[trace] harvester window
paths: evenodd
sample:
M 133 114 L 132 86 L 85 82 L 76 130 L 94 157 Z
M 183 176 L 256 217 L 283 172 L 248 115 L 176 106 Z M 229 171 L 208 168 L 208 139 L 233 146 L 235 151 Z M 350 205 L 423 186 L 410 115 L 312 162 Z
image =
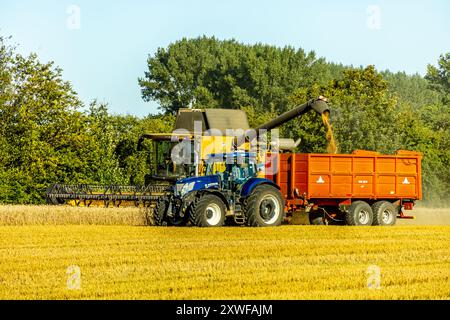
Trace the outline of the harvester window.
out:
M 190 164 L 177 164 L 173 162 L 172 155 L 173 147 L 177 146 L 177 142 L 167 141 L 155 141 L 154 148 L 155 159 L 156 175 L 161 176 L 188 176 L 195 172 L 195 168 L 192 159 Z

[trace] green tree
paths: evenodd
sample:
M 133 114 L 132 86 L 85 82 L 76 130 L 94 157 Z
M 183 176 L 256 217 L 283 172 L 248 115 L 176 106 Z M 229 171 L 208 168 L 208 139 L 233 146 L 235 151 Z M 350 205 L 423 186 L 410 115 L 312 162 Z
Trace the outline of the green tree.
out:
M 205 108 L 240 108 L 247 112 L 250 124 L 254 127 L 297 105 L 320 95 L 326 95 L 330 100 L 334 130 L 341 152 L 349 153 L 358 148 L 390 153 L 398 149 L 416 150 L 424 153 L 423 168 L 424 196 L 432 204 L 449 204 L 450 136 L 449 53 L 441 55 L 436 66 L 429 66 L 426 77 L 401 73 L 377 72 L 374 67 L 352 68 L 327 62 L 313 53 L 290 47 L 280 48 L 263 44 L 245 45 L 232 40 L 220 41 L 214 38 L 182 39 L 148 57 L 148 70 L 139 82 L 144 100 L 158 101 L 164 114 L 152 115 L 143 118 L 110 114 L 107 105 L 92 102 L 86 110 L 70 84 L 62 79 L 61 70 L 50 63 L 40 63 L 35 55 L 24 57 L 15 53 L 15 48 L 7 44 L 8 40 L 0 37 L 0 153 L 0 202 L 13 203 L 40 203 L 44 201 L 45 189 L 55 183 L 143 184 L 151 161 L 151 143 L 142 151 L 137 151 L 137 140 L 143 132 L 172 132 L 176 110 L 182 107 Z M 310 112 L 281 126 L 281 137 L 303 138 L 297 152 L 326 152 L 325 128 L 319 115 Z
M 20 55 L 13 53 L 11 48 L 7 54 L 0 57 L 2 68 L 2 79 L 0 97 L 0 120 L 1 125 L 0 136 L 2 141 L 1 158 L 4 180 L 2 179 L 2 193 L 0 197 L 6 201 L 33 202 L 40 201 L 44 192 L 50 181 L 63 181 L 74 180 L 80 177 L 82 155 L 80 151 L 83 146 L 83 126 L 81 114 L 77 109 L 81 107 L 81 103 L 69 83 L 62 80 L 60 68 L 54 68 L 52 63 L 41 64 L 33 54 L 26 58 Z
M 341 73 L 343 66 L 327 64 L 324 59 L 316 57 L 314 52 L 305 53 L 302 49 L 295 50 L 291 47 L 279 48 L 263 44 L 245 45 L 232 40 L 219 41 L 215 38 L 201 37 L 194 39 L 183 39 L 172 44 L 167 49 L 159 48 L 155 55 L 148 58 L 148 70 L 143 78 L 139 79 L 143 99 L 147 101 L 153 100 L 158 101 L 163 111 L 167 113 L 175 113 L 179 108 L 188 107 L 207 107 L 240 108 L 250 106 L 259 112 L 264 112 L 274 108 L 278 110 L 286 110 L 289 96 L 298 88 L 306 88 L 315 83 L 323 84 L 336 77 Z
M 381 73 L 388 84 L 389 91 L 396 95 L 398 100 L 399 105 L 409 104 L 415 111 L 427 105 L 440 103 L 442 99 L 442 94 L 431 88 L 429 82 L 424 77 L 419 75 L 420 74 L 409 75 L 404 72 L 391 73 L 388 70 Z
M 423 190 L 425 202 L 430 205 L 450 205 L 450 200 L 448 196 L 450 188 L 448 177 L 450 173 L 450 132 L 449 128 L 450 118 L 450 112 L 448 95 L 449 89 L 448 83 L 449 79 L 449 55 L 445 54 L 440 57 L 437 66 L 428 66 L 428 74 L 424 77 L 417 75 L 407 75 L 403 73 L 396 73 L 384 72 L 383 74 L 388 81 L 390 90 L 397 96 L 396 137 L 400 140 L 402 149 L 419 151 L 423 153 L 422 169 Z
M 333 80 L 327 85 L 321 86 L 317 84 L 307 89 L 298 89 L 290 98 L 292 106 L 303 103 L 320 95 L 325 95 L 330 101 L 331 115 L 335 138 L 339 145 L 339 151 L 343 153 L 350 153 L 356 149 L 363 149 L 391 153 L 400 147 L 401 143 L 395 133 L 395 112 L 396 100 L 389 91 L 387 83 L 383 78 L 381 74 L 377 72 L 373 66 L 369 66 L 363 69 L 349 69 L 344 71 L 341 79 Z M 298 119 L 287 123 L 282 130 L 283 134 L 295 138 L 300 136 L 303 140 L 299 147 L 299 151 L 306 152 L 326 152 L 325 128 L 319 115 L 311 111 Z
M 450 205 L 450 199 L 449 195 L 450 189 L 450 181 L 448 178 L 450 175 L 450 75 L 450 53 L 445 53 L 440 56 L 437 66 L 429 65 L 425 78 L 429 81 L 430 87 L 440 94 L 442 98 L 440 103 L 434 103 L 430 105 L 425 105 L 420 114 L 423 126 L 430 132 L 430 139 L 426 139 L 426 144 L 421 149 L 425 155 L 425 161 L 426 169 L 425 173 L 429 174 L 428 180 L 425 180 L 425 189 L 430 202 L 446 205 Z M 421 134 L 418 138 L 424 140 Z
M 450 103 L 450 53 L 446 53 L 441 55 L 438 61 L 438 66 L 428 65 L 427 69 L 427 73 L 425 77 L 429 82 L 431 87 L 437 91 L 442 93 L 444 96 L 444 103 Z

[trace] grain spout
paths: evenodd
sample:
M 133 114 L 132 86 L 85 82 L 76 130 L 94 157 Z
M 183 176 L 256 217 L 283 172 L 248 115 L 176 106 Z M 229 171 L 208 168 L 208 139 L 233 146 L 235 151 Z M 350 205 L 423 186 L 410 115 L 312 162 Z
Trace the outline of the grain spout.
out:
M 335 140 L 332 126 L 330 122 L 329 115 L 330 115 L 329 111 L 326 111 L 322 113 L 322 118 L 323 122 L 327 129 L 326 137 L 327 141 L 327 152 L 331 154 L 336 154 L 338 151 L 338 147 Z

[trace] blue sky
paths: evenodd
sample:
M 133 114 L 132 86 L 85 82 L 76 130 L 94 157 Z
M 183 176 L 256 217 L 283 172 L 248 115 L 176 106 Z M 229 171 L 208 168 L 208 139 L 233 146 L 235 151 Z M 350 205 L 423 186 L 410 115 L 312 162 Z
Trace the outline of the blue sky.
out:
M 196 37 L 202 35 L 215 36 L 221 39 L 233 38 L 244 43 L 260 42 L 280 46 L 290 45 L 314 51 L 328 60 L 356 66 L 373 64 L 380 70 L 405 71 L 409 73 L 425 74 L 427 64 L 436 62 L 440 54 L 450 51 L 450 1 L 363 0 L 359 1 L 291 1 L 237 0 L 159 1 L 155 0 L 145 1 L 134 0 L 126 1 L 43 0 L 39 1 L 26 0 L 4 1 L 0 1 L 0 33 L 4 36 L 11 35 L 21 54 L 36 52 L 42 61 L 52 60 L 63 69 L 64 78 L 70 81 L 84 102 L 88 103 L 95 98 L 109 104 L 110 111 L 123 114 L 144 115 L 157 112 L 157 103 L 143 102 L 136 79 L 143 76 L 148 54 L 153 54 L 157 49 L 184 37 Z

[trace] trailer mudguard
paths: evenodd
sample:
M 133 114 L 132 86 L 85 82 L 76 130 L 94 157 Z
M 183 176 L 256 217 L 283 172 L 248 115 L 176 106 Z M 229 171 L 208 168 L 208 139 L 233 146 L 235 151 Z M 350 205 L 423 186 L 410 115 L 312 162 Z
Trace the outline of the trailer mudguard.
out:
M 280 189 L 280 187 L 272 181 L 268 179 L 262 178 L 252 178 L 247 181 L 246 181 L 242 187 L 241 191 L 241 195 L 242 197 L 246 197 L 251 194 L 256 187 L 263 184 L 265 185 L 269 185 L 273 186 L 278 189 Z

